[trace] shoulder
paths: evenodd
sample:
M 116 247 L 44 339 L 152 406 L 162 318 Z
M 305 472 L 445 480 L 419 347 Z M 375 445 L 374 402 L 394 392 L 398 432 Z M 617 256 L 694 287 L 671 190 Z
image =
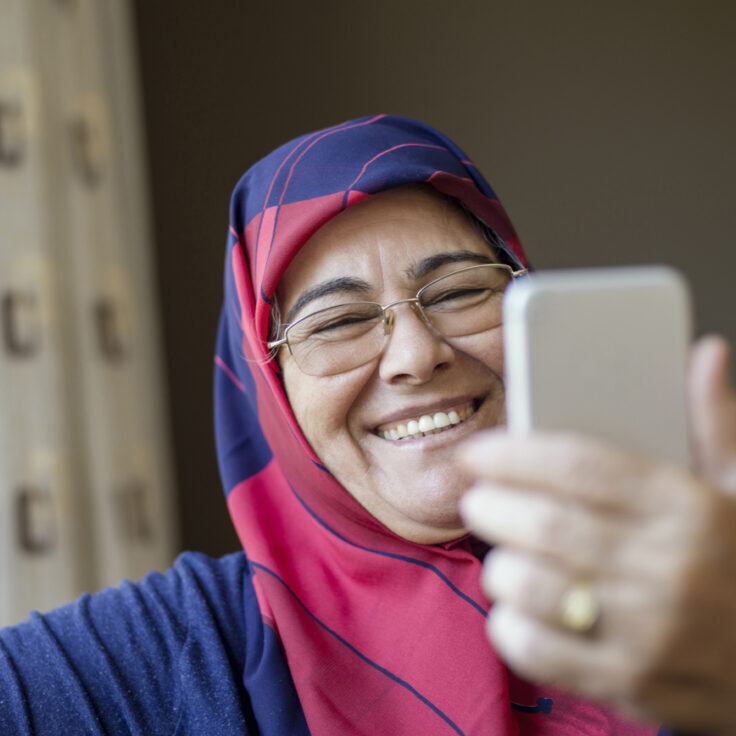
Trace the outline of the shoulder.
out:
M 92 637 L 94 642 L 114 642 L 119 636 L 127 640 L 134 631 L 136 639 L 145 639 L 149 635 L 154 635 L 174 647 L 203 625 L 206 631 L 212 632 L 212 623 L 217 622 L 216 630 L 220 636 L 242 638 L 243 615 L 250 599 L 254 596 L 248 563 L 242 551 L 215 559 L 199 553 L 187 552 L 179 556 L 170 569 L 164 572 L 151 572 L 138 582 L 124 580 L 116 587 L 110 587 L 93 594 L 85 593 L 73 602 L 44 614 L 32 613 L 27 621 L 0 632 L 6 640 L 43 635 L 59 639 Z
M 246 612 L 254 595 L 245 554 L 239 552 L 217 560 L 198 553 L 184 553 L 166 573 L 152 572 L 139 582 L 124 581 L 117 587 L 81 596 L 77 601 L 43 615 L 34 612 L 26 622 L 0 631 L 0 724 L 46 724 L 38 733 L 53 733 L 53 723 L 77 723 L 94 733 L 102 722 L 113 732 L 124 724 L 135 732 L 164 733 L 180 719 L 206 719 L 212 726 L 220 720 L 243 726 L 250 710 L 241 684 L 246 651 Z M 222 694 L 216 708 L 203 695 L 214 690 Z M 215 729 L 211 733 L 228 732 Z
M 117 587 L 105 589 L 95 594 L 85 594 L 75 602 L 46 616 L 75 614 L 84 618 L 103 618 L 111 624 L 116 621 L 122 626 L 137 618 L 146 627 L 167 625 L 174 636 L 177 631 L 181 635 L 212 618 L 231 625 L 225 631 L 237 628 L 237 622 L 242 620 L 245 602 L 253 594 L 247 560 L 242 552 L 215 559 L 200 553 L 186 552 L 177 558 L 171 568 L 164 572 L 151 572 L 138 582 L 124 580 Z
M 157 645 L 164 643 L 167 649 L 178 649 L 187 643 L 196 642 L 213 654 L 218 651 L 224 654 L 237 653 L 236 659 L 240 660 L 245 647 L 245 617 L 249 602 L 254 596 L 249 568 L 244 552 L 234 553 L 218 559 L 212 558 L 200 553 L 186 552 L 179 556 L 170 569 L 163 573 L 152 572 L 139 582 L 124 581 L 116 588 L 107 589 L 89 597 L 89 609 L 98 620 L 116 621 L 122 636 L 128 636 L 126 632 L 133 623 L 141 638 L 154 639 Z M 77 605 L 84 607 L 84 600 L 80 599 Z
M 130 590 L 136 589 L 146 596 L 161 597 L 174 603 L 202 604 L 214 609 L 226 606 L 243 609 L 243 596 L 249 595 L 252 590 L 251 575 L 244 552 L 238 552 L 219 558 L 213 558 L 197 552 L 185 552 L 178 557 L 170 569 L 163 573 L 155 572 L 150 573 L 138 583 L 123 582 L 118 589 L 125 594 Z

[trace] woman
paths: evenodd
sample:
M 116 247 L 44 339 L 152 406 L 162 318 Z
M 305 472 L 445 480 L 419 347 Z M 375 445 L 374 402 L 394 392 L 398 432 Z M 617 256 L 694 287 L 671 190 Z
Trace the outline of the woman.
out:
M 226 267 L 226 293 L 217 346 L 215 392 L 218 455 L 229 508 L 246 553 L 215 561 L 183 554 L 172 571 L 87 598 L 0 634 L 0 725 L 16 733 L 90 733 L 405 734 L 655 734 L 657 727 L 632 723 L 606 707 L 513 676 L 488 644 L 484 631 L 488 603 L 480 587 L 481 558 L 488 547 L 468 535 L 457 507 L 471 475 L 514 487 L 525 480 L 517 467 L 506 464 L 500 477 L 484 459 L 470 458 L 464 478 L 454 458 L 463 439 L 503 423 L 502 351 L 498 295 L 525 261 L 510 222 L 486 182 L 455 144 L 427 126 L 403 118 L 375 116 L 341 124 L 294 140 L 260 161 L 242 178 L 233 195 Z M 485 513 L 492 491 L 485 487 L 466 510 L 469 523 L 491 541 L 500 534 Z M 545 454 L 532 445 L 533 468 L 537 471 Z M 522 669 L 534 670 L 534 657 L 518 657 Z M 504 610 L 518 619 L 506 588 Z
M 217 402 L 220 457 L 231 512 L 253 568 L 264 619 L 274 621 L 312 733 L 513 733 L 515 729 L 556 733 L 638 732 L 612 714 L 546 688 L 538 689 L 510 677 L 482 638 L 487 603 L 479 589 L 480 555 L 458 519 L 458 500 L 466 486 L 453 461 L 458 442 L 474 432 L 503 422 L 501 322 L 482 325 L 482 331 L 440 338 L 405 303 L 395 306 L 390 337 L 366 345 L 352 339 L 334 339 L 328 328 L 353 330 L 357 301 L 388 303 L 409 298 L 434 279 L 479 263 L 503 259 L 516 270 L 525 263 L 514 231 L 493 193 L 464 154 L 443 136 L 413 121 L 381 116 L 354 121 L 298 139 L 266 158 L 242 180 L 233 196 L 229 311 L 224 315 L 218 348 Z M 454 412 L 465 420 L 454 428 L 420 439 L 390 439 L 424 416 Z M 491 229 L 495 250 L 448 196 L 458 199 Z M 262 461 L 253 468 L 254 451 L 242 452 L 245 438 L 262 449 Z M 275 303 L 294 337 L 271 320 Z M 395 188 L 428 181 L 433 190 Z M 325 311 L 329 315 L 301 330 L 302 323 Z M 265 435 L 253 435 L 255 412 Z M 278 351 L 275 363 L 266 349 L 268 340 Z M 339 310 L 344 303 L 354 305 L 345 317 Z

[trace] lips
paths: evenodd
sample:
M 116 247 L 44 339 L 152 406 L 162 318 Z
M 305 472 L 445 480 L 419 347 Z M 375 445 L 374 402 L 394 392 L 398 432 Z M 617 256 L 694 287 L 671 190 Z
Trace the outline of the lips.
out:
M 413 439 L 446 431 L 463 422 L 475 413 L 477 407 L 473 401 L 468 401 L 448 408 L 444 411 L 439 411 L 406 417 L 380 426 L 374 432 L 383 439 L 394 440 Z

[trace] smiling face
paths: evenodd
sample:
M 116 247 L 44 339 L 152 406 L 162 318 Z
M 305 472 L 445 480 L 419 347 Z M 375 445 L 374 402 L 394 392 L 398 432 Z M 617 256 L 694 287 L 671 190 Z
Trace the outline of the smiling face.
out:
M 307 440 L 326 467 L 363 507 L 392 531 L 409 540 L 427 544 L 449 541 L 464 534 L 457 504 L 466 486 L 453 460 L 457 443 L 479 429 L 504 423 L 504 406 L 502 336 L 500 327 L 474 335 L 444 339 L 433 333 L 407 303 L 396 306 L 393 331 L 382 353 L 367 363 L 344 373 L 319 377 L 303 374 L 286 348 L 279 351 L 285 389 L 296 418 Z M 373 301 L 383 304 L 415 296 L 418 289 L 436 277 L 495 257 L 487 243 L 459 209 L 438 195 L 419 187 L 407 187 L 379 193 L 345 210 L 321 227 L 302 248 L 282 278 L 277 293 L 281 309 L 290 322 L 322 308 L 351 301 Z M 435 433 L 402 439 L 393 438 L 414 429 L 431 428 L 426 417 L 432 417 Z

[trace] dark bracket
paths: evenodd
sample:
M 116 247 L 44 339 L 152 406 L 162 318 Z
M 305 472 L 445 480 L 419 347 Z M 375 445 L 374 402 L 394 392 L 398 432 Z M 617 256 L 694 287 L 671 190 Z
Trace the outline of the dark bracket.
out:
M 0 100 L 0 166 L 12 167 L 17 166 L 22 162 L 25 150 L 25 142 L 23 133 L 21 104 Z
M 124 358 L 127 351 L 119 320 L 118 312 L 113 301 L 102 297 L 94 304 L 94 320 L 96 328 L 97 342 L 101 353 L 104 357 L 112 362 L 119 362 Z
M 96 131 L 87 119 L 80 116 L 69 125 L 73 163 L 80 177 L 85 184 L 90 187 L 96 186 L 102 178 L 102 165 L 100 161 L 95 159 L 94 152 Z
M 146 542 L 151 540 L 154 535 L 150 517 L 147 488 L 144 482 L 139 479 L 133 479 L 121 486 L 115 495 L 118 516 L 125 537 L 130 540 Z
M 29 554 L 48 554 L 56 546 L 58 534 L 54 502 L 51 492 L 45 488 L 28 486 L 20 489 L 16 502 L 16 511 L 18 530 L 18 537 L 21 549 Z
M 37 299 L 35 294 L 31 292 L 8 292 L 1 297 L 0 304 L 4 349 L 12 356 L 24 358 L 29 358 L 36 354 L 40 346 L 40 336 L 37 331 L 24 330 L 22 321 L 24 313 L 32 315 L 34 311 L 38 309 Z

